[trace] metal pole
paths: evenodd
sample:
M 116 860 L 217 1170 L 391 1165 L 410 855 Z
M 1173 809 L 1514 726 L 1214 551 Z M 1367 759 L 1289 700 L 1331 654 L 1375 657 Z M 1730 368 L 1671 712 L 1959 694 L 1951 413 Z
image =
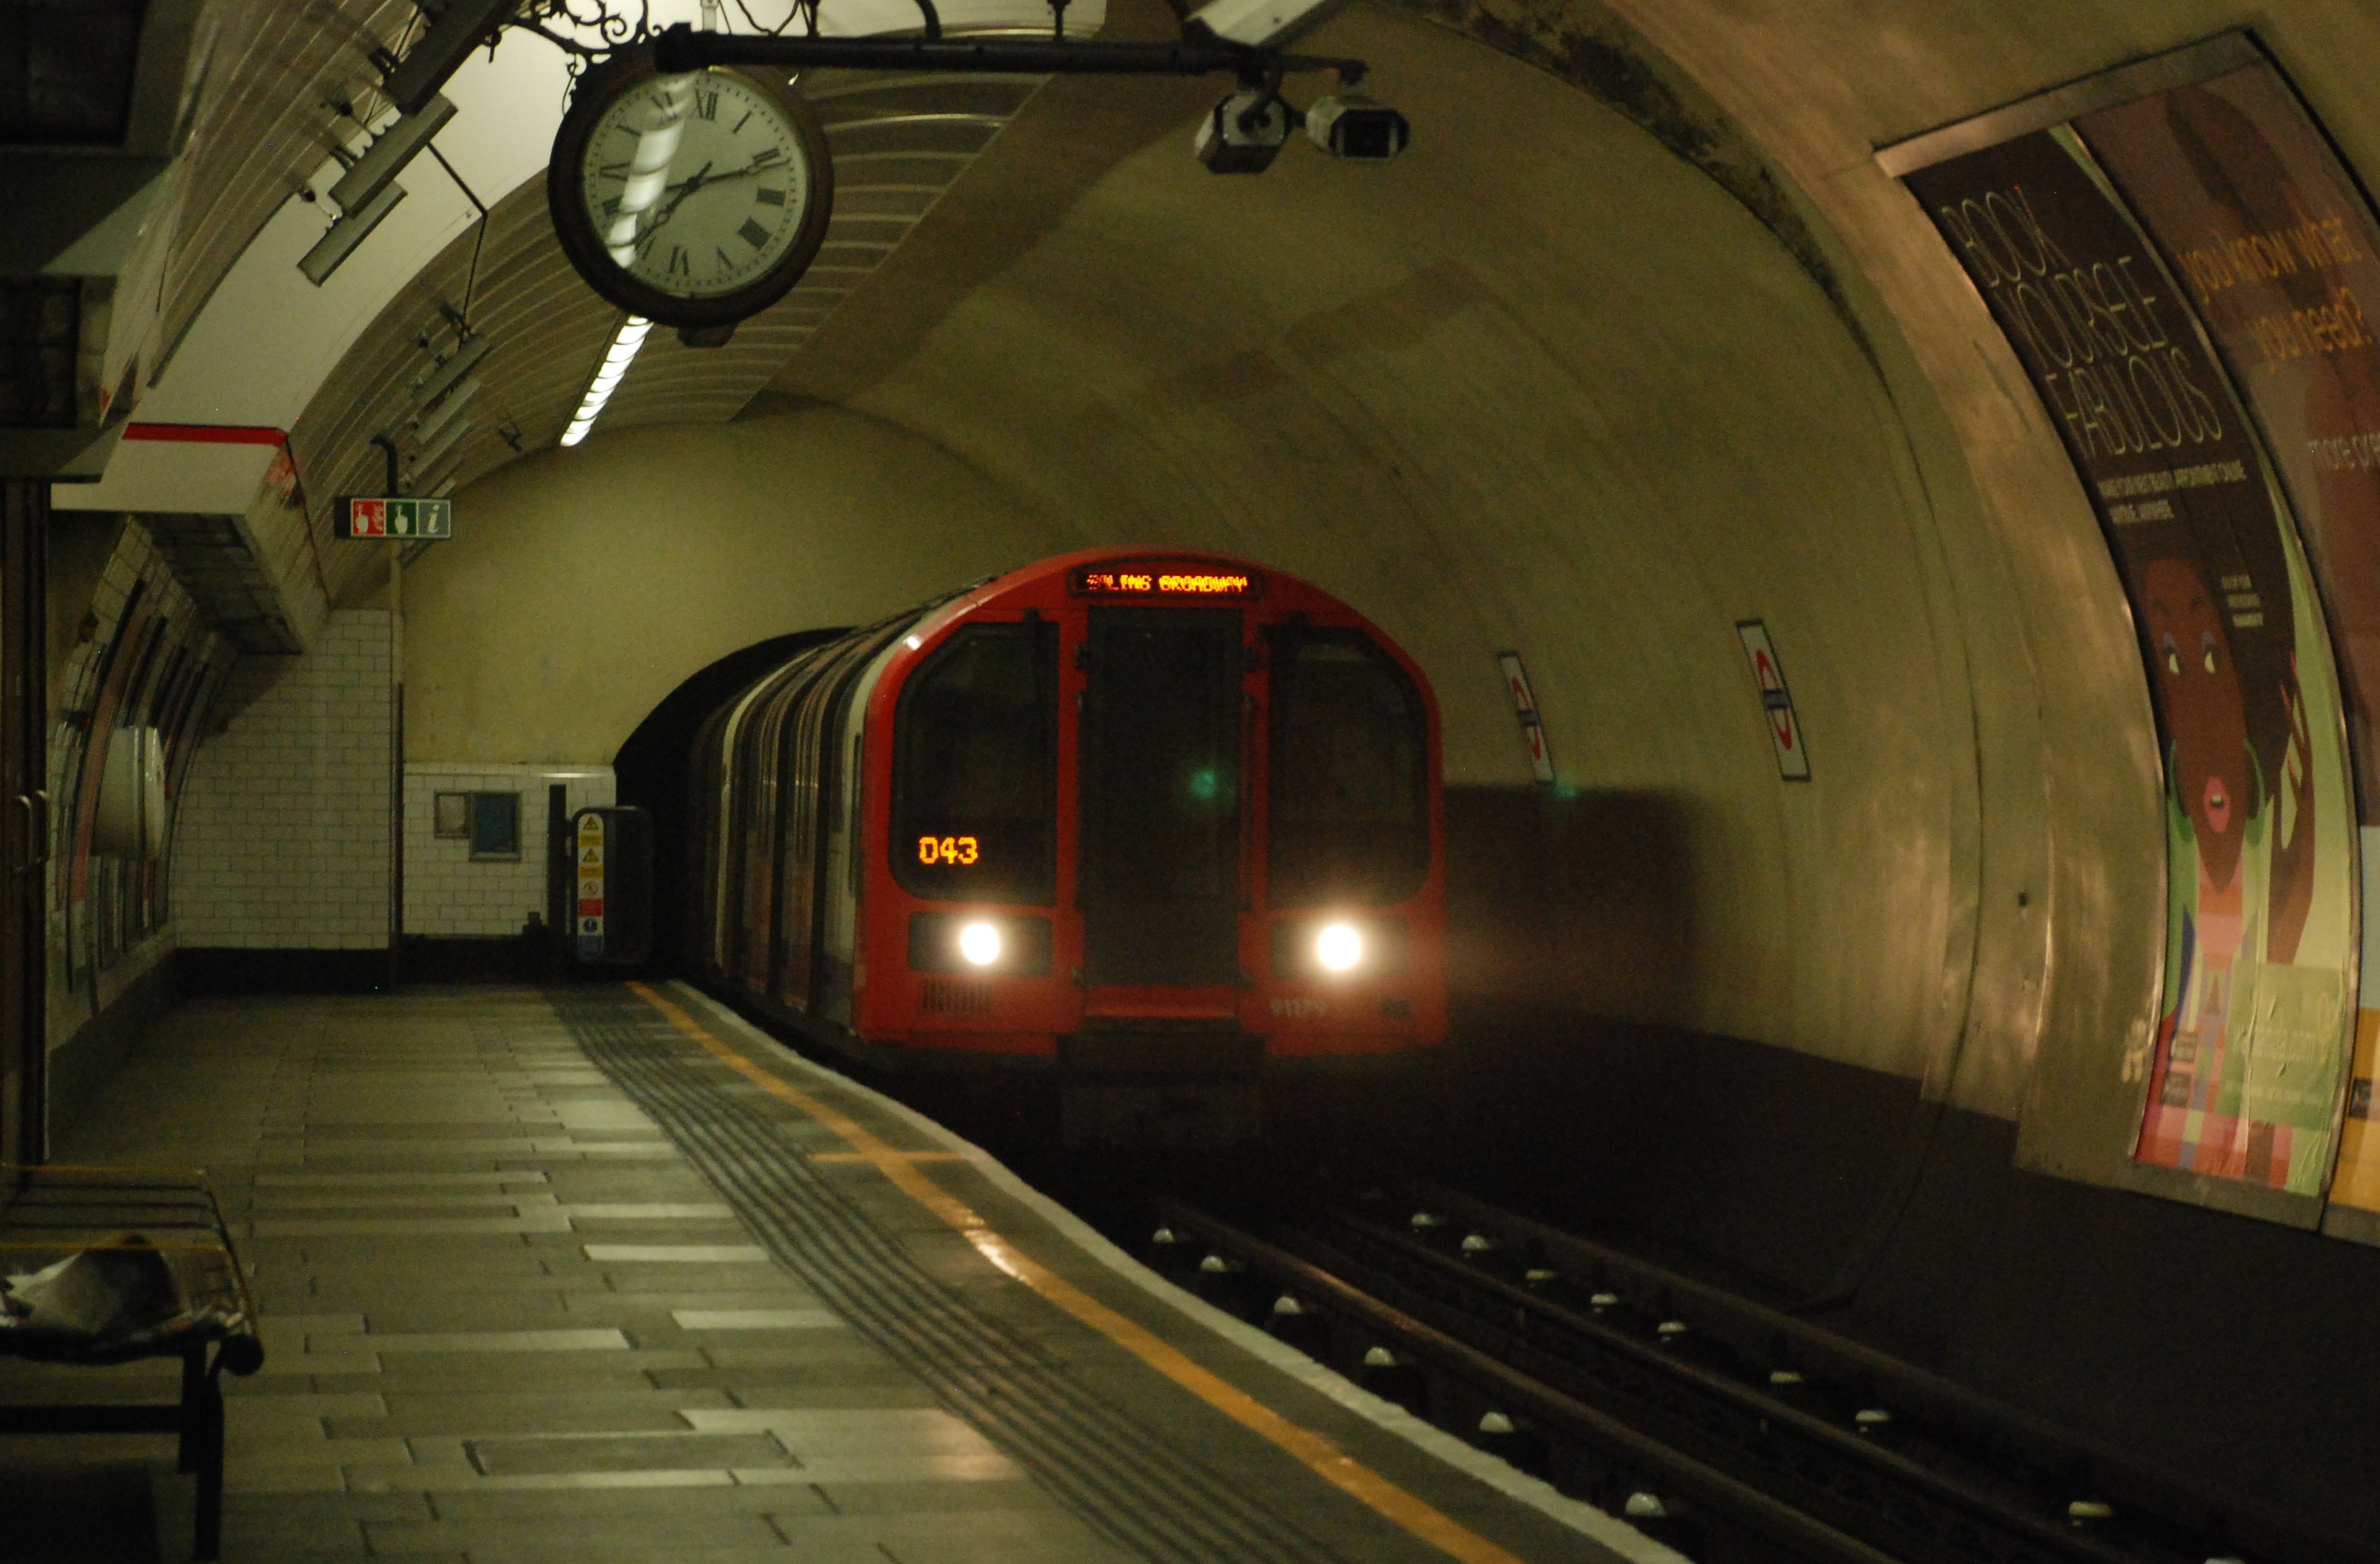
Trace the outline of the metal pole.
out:
M 405 796 L 404 729 L 404 658 L 402 582 L 405 544 L 391 540 L 389 559 L 391 813 L 390 903 L 386 987 L 393 994 L 401 981 L 401 945 L 404 919 L 404 817 Z
M 555 782 L 549 785 L 546 833 L 547 850 L 547 917 L 549 939 L 542 969 L 550 978 L 567 975 L 569 940 L 575 927 L 575 855 L 570 839 L 566 783 Z
M 401 980 L 401 942 L 403 930 L 404 747 L 402 574 L 405 542 L 392 538 L 390 546 L 388 594 L 389 630 L 390 835 L 388 934 L 385 974 L 385 988 L 394 994 Z M 385 433 L 372 435 L 371 443 L 383 450 L 385 467 L 385 497 L 399 496 L 399 455 L 395 442 Z
M 48 1120 L 47 1016 L 50 799 L 45 758 L 49 728 L 46 671 L 48 483 L 11 479 L 0 485 L 0 841 L 7 843 L 6 862 L 0 862 L 0 1159 L 30 1166 L 46 1161 Z
M 1362 60 L 1285 55 L 1216 40 L 1173 43 L 1094 42 L 1069 43 L 1011 36 L 953 40 L 735 35 L 698 32 L 679 23 L 664 30 L 654 42 L 656 68 L 672 74 L 724 65 L 756 66 L 792 70 L 813 67 L 930 70 L 1028 74 L 1205 75 L 1226 72 L 1261 75 L 1281 71 L 1339 70 L 1352 86 L 1367 69 Z

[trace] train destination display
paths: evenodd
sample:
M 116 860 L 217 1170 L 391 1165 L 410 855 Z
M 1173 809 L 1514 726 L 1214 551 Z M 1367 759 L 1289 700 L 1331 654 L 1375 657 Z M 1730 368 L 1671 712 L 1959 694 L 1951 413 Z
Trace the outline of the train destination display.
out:
M 1251 572 L 1232 571 L 1200 564 L 1134 565 L 1082 567 L 1072 573 L 1069 588 L 1075 595 L 1088 597 L 1181 598 L 1238 600 L 1262 596 L 1262 578 Z

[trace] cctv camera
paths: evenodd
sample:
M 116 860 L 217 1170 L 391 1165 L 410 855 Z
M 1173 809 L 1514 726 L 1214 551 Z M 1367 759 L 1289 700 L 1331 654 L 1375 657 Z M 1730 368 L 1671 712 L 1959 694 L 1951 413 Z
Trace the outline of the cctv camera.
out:
M 1239 91 L 1221 101 L 1201 124 L 1196 141 L 1196 155 L 1211 173 L 1259 173 L 1269 166 L 1290 133 L 1293 111 L 1281 99 L 1265 92 L 1251 90 Z
M 1385 162 L 1396 157 L 1411 144 L 1410 123 L 1402 114 L 1361 93 L 1342 93 L 1322 98 L 1305 115 L 1306 132 L 1316 146 L 1338 158 L 1353 161 Z

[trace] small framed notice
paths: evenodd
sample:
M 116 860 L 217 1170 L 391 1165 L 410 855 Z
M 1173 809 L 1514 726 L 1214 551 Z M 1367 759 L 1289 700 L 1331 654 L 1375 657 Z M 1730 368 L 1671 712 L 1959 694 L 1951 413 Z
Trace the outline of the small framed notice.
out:
M 1498 653 L 1498 659 L 1518 721 L 1536 782 L 1550 785 L 1556 779 L 1544 726 L 1521 655 L 1512 649 Z
M 1738 621 L 1736 627 L 1754 677 L 1767 725 L 1783 780 L 1808 781 L 1811 776 L 1805 740 L 1779 661 L 1762 620 Z

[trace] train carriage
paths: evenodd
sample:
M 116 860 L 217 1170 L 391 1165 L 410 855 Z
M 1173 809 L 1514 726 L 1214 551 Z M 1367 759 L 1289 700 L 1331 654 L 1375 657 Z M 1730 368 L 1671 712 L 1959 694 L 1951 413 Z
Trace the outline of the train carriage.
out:
M 832 1047 L 897 1068 L 1054 1068 L 1069 1141 L 1127 1145 L 1230 1144 L 1257 1134 L 1265 1083 L 1288 1073 L 1413 1063 L 1445 1038 L 1439 740 L 1435 697 L 1413 660 L 1347 606 L 1295 578 L 1216 555 L 1102 549 L 1037 564 L 800 652 L 729 700 L 699 731 L 692 772 L 687 958 L 713 988 Z

